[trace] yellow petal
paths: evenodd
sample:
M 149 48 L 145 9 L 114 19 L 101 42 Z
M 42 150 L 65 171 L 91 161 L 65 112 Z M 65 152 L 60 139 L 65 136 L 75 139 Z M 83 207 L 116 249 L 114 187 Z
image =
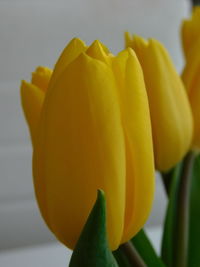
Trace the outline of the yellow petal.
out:
M 56 82 L 57 79 L 62 73 L 68 65 L 69 64 L 83 52 L 87 49 L 87 48 L 84 42 L 78 38 L 73 38 L 75 39 L 72 39 L 63 51 L 60 56 L 55 66 L 51 82 L 50 87 L 53 86 L 54 82 Z
M 190 147 L 193 130 L 193 124 L 190 106 L 187 97 L 183 84 L 179 76 L 174 67 L 169 55 L 165 49 L 158 41 L 154 40 L 145 41 L 141 38 L 138 37 L 133 39 L 132 45 L 138 57 L 143 69 L 148 96 L 150 108 L 154 146 L 155 161 L 157 169 L 164 171 L 170 168 L 180 161 Z
M 90 56 L 95 59 L 97 59 L 107 64 L 110 64 L 111 63 L 110 56 L 109 57 L 107 51 L 105 51 L 105 46 L 104 46 L 97 40 L 93 42 L 91 46 L 87 49 L 86 54 Z
M 196 86 L 195 85 L 195 81 L 198 77 L 199 76 L 200 64 L 200 57 L 199 53 L 200 49 L 200 38 L 199 41 L 194 44 L 192 51 L 191 49 L 190 57 L 187 59 L 186 64 L 183 71 L 182 76 L 183 81 L 187 90 L 188 95 L 190 91 L 191 90 L 198 90 Z
M 142 228 L 148 217 L 152 206 L 154 191 L 154 168 L 153 153 L 151 129 L 149 107 L 143 75 L 140 65 L 136 56 L 132 49 L 129 49 L 120 53 L 113 62 L 114 66 L 113 66 L 119 88 L 119 92 L 122 116 L 123 126 L 125 135 L 126 147 L 126 207 L 125 214 L 124 231 L 122 239 L 122 244 L 130 239 Z
M 103 189 L 106 195 L 107 201 L 108 234 L 111 248 L 116 249 L 120 243 L 123 229 L 123 225 L 125 201 L 125 146 L 115 82 L 112 72 L 107 65 L 84 54 L 83 54 L 66 68 L 55 84 L 51 93 L 46 96 L 46 104 L 42 113 L 40 129 L 37 145 L 35 145 L 33 166 L 36 191 L 41 210 L 47 209 L 48 213 L 48 222 L 51 228 L 57 237 L 68 246 L 73 248 L 77 240 L 90 211 L 95 201 L 97 189 Z M 45 189 L 44 193 L 39 189 L 41 179 Z M 46 194 L 42 200 L 40 194 Z
M 32 74 L 32 78 L 31 83 L 33 84 L 45 92 L 46 92 L 47 89 L 49 84 L 50 79 L 52 74 L 52 70 L 46 67 L 39 66 Z
M 200 7 L 196 6 L 193 10 L 193 12 L 191 18 L 187 20 L 184 20 L 182 26 L 181 30 L 182 38 L 183 49 L 186 57 L 187 59 L 190 57 L 190 53 L 193 48 L 193 47 L 200 37 L 199 32 L 200 34 Z
M 40 114 L 44 98 L 44 92 L 34 85 L 26 82 L 22 80 L 21 89 L 21 97 L 22 105 L 27 122 L 29 127 L 32 140 L 33 145 L 34 144 L 37 133 L 37 129 L 40 116 Z
M 190 56 L 187 61 L 185 67 L 183 71 L 182 78 L 187 90 L 189 100 L 191 105 L 194 123 L 194 132 L 192 144 L 192 148 L 195 149 L 200 149 L 200 110 L 199 106 L 200 102 L 200 74 L 199 76 L 200 70 L 200 57 L 199 52 L 200 46 L 200 42 L 197 42 L 193 48 L 192 53 L 190 53 Z
M 200 149 L 200 76 L 198 71 L 198 75 L 196 77 L 194 88 L 195 88 L 194 90 L 190 90 L 189 97 L 190 103 L 192 107 L 193 118 L 194 122 L 194 131 L 193 142 L 192 144 L 193 148 L 199 151 Z
M 128 47 L 126 48 L 131 47 L 132 43 L 132 37 L 130 33 L 129 32 L 125 32 L 125 36 L 124 34 L 125 40 L 125 47 Z

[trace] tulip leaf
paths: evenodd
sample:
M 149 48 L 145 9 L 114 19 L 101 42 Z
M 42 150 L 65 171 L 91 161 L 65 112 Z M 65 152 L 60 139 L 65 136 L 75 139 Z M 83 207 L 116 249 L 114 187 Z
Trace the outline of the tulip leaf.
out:
M 100 267 L 117 267 L 118 265 L 112 253 L 109 248 L 107 239 L 106 226 L 106 203 L 103 191 L 99 190 L 97 199 L 95 204 L 91 212 L 85 225 L 78 241 L 75 248 L 70 262 L 69 267 L 93 267 L 91 266 Z
M 190 201 L 190 216 L 189 237 L 189 241 L 188 250 L 189 248 L 188 255 L 188 266 L 192 267 L 196 267 L 200 266 L 200 156 L 196 156 L 194 161 L 192 177 L 191 176 Z
M 151 243 L 144 230 L 143 229 L 131 240 L 138 253 L 139 253 L 141 257 L 148 267 L 163 267 L 165 266 L 161 259 L 159 258 L 154 249 Z
M 175 250 L 174 245 L 175 247 L 174 238 L 176 229 L 177 213 L 178 192 L 178 190 L 180 179 L 180 175 L 182 167 L 181 163 L 174 168 L 172 177 L 172 181 L 170 186 L 169 195 L 169 200 L 165 219 L 163 235 L 162 242 L 162 249 L 161 256 L 163 261 L 166 265 L 170 267 L 173 266 L 174 252 Z

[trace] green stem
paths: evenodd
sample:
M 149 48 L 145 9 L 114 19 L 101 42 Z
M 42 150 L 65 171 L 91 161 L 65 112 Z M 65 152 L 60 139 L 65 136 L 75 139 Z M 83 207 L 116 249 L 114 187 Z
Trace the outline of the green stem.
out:
M 174 239 L 175 245 L 175 255 L 174 253 L 175 258 L 174 259 L 175 267 L 187 267 L 188 245 L 188 239 L 189 217 L 189 207 L 190 189 L 191 175 L 193 166 L 194 158 L 194 154 L 190 151 L 185 157 L 183 161 L 183 166 L 181 171 L 179 189 L 178 193 L 177 214 L 177 221 L 176 228 L 175 241 Z
M 144 262 L 131 242 L 130 241 L 123 244 L 119 247 L 122 252 L 123 250 L 123 252 L 126 256 L 128 260 L 131 265 L 131 266 L 138 267 L 147 267 L 147 266 Z
M 193 7 L 199 5 L 200 5 L 200 0 L 191 0 L 192 4 Z
M 167 196 L 169 196 L 170 191 L 170 187 L 173 176 L 174 170 L 174 169 L 173 167 L 170 171 L 166 172 L 162 172 L 160 173 L 162 178 L 163 183 L 165 190 Z

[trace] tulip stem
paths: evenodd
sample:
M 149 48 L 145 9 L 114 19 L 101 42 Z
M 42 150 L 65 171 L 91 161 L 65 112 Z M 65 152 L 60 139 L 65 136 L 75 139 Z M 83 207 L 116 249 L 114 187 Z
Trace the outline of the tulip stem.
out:
M 200 5 L 200 0 L 191 0 L 192 4 L 193 7 L 199 5 Z
M 169 196 L 170 191 L 170 187 L 174 172 L 174 169 L 169 170 L 171 171 L 166 172 L 162 172 L 160 173 L 162 178 L 163 183 L 165 190 L 167 196 Z
M 189 210 L 190 190 L 191 176 L 193 167 L 194 157 L 195 157 L 193 153 L 189 152 L 185 157 L 183 161 L 183 166 L 181 171 L 179 188 L 178 191 L 177 214 L 177 221 L 176 228 L 175 241 L 174 239 L 175 245 L 175 253 L 174 255 L 175 267 L 185 267 L 187 266 L 188 242 L 189 220 Z
M 146 265 L 141 257 L 135 248 L 133 244 L 129 241 L 130 242 L 127 242 L 121 245 L 120 248 L 126 256 L 128 260 L 131 265 L 131 266 L 138 267 L 147 267 L 147 265 Z

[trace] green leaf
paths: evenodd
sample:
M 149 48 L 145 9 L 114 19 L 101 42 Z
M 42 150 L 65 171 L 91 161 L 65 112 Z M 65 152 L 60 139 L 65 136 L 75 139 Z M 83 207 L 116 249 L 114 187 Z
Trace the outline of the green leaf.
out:
M 195 161 L 194 159 L 193 171 L 191 179 L 190 203 L 190 217 L 189 236 L 189 241 L 188 262 L 188 266 L 193 267 L 199 267 L 200 265 L 200 156 L 196 156 Z
M 95 204 L 90 214 L 82 232 L 75 248 L 70 262 L 69 267 L 111 267 L 117 267 L 118 265 L 113 255 L 109 248 L 107 239 L 106 226 L 106 203 L 103 191 L 99 190 L 97 199 Z
M 155 251 L 153 247 L 144 230 L 142 229 L 131 241 L 138 252 L 148 267 L 161 267 L 165 266 L 164 264 L 158 256 Z
M 163 235 L 162 242 L 162 248 L 161 257 L 164 263 L 169 267 L 173 266 L 174 252 L 175 251 L 174 246 L 174 234 L 176 230 L 176 226 L 177 216 L 176 217 L 177 211 L 178 190 L 179 185 L 181 169 L 182 168 L 182 164 L 180 163 L 174 168 L 171 186 L 170 187 L 169 196 L 169 200 L 165 219 Z

